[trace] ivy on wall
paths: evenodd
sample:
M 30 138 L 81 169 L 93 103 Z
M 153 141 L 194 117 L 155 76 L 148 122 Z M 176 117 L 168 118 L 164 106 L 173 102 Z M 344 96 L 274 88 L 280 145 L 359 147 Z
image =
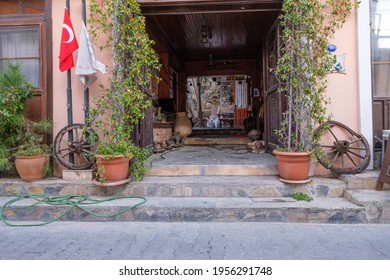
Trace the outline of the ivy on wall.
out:
M 101 85 L 103 94 L 97 97 L 95 105 L 90 112 L 91 123 L 103 134 L 103 141 L 99 142 L 97 153 L 103 153 L 107 155 L 122 154 L 132 154 L 131 174 L 133 178 L 140 179 L 145 172 L 144 160 L 149 152 L 137 146 L 132 139 L 134 128 L 145 115 L 145 110 L 151 106 L 151 101 L 146 96 L 143 89 L 150 88 L 153 75 L 159 68 L 158 56 L 153 47 L 153 42 L 146 33 L 145 19 L 136 0 L 91 0 L 89 8 L 91 14 L 89 22 L 92 36 L 98 41 L 104 38 L 104 42 L 100 45 L 100 49 L 111 51 L 113 64 L 108 86 Z
M 287 109 L 284 115 L 280 130 L 276 132 L 280 137 L 283 147 L 290 151 L 303 151 L 312 150 L 316 153 L 321 149 L 316 149 L 322 133 L 314 130 L 319 126 L 326 124 L 329 120 L 326 111 L 326 106 L 330 101 L 325 95 L 328 83 L 326 78 L 335 61 L 335 56 L 326 50 L 329 42 L 334 36 L 335 32 L 342 27 L 352 10 L 356 5 L 354 1 L 348 0 L 284 0 L 280 20 L 282 31 L 283 46 L 281 50 L 281 56 L 278 61 L 276 73 L 282 82 L 281 92 L 287 93 Z

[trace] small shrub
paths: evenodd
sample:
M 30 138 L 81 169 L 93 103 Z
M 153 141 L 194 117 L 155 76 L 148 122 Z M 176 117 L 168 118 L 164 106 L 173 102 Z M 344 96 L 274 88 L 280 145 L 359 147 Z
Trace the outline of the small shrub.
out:
M 297 192 L 299 193 L 295 193 L 288 195 L 298 201 L 304 201 L 309 202 L 313 200 L 314 199 L 310 196 L 301 192 Z

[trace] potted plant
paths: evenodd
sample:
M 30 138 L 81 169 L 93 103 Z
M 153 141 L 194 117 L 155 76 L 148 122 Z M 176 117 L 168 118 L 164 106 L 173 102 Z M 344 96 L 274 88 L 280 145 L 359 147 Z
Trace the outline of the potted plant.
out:
M 21 127 L 20 143 L 13 155 L 15 156 L 15 167 L 22 180 L 26 181 L 30 181 L 42 179 L 47 174 L 50 172 L 49 158 L 50 152 L 49 145 L 43 144 L 43 135 L 38 133 L 41 133 L 51 131 L 52 125 L 50 121 L 33 122 L 25 118 Z
M 49 147 L 43 144 L 43 133 L 50 131 L 53 128 L 51 122 L 47 121 L 34 122 L 25 117 L 24 113 L 26 101 L 33 96 L 34 86 L 27 81 L 21 72 L 20 64 L 14 64 L 10 63 L 6 65 L 5 70 L 0 73 L 0 108 L 0 137 L 2 140 L 0 144 L 0 170 L 10 170 L 14 162 L 19 174 L 23 180 L 29 181 L 43 178 L 45 173 L 49 167 L 48 162 Z M 15 162 L 12 161 L 15 157 Z
M 350 0 L 284 0 L 280 20 L 283 44 L 275 73 L 280 78 L 282 85 L 280 89 L 281 94 L 286 94 L 286 107 L 280 129 L 276 132 L 283 146 L 273 151 L 278 161 L 281 180 L 286 181 L 299 181 L 303 182 L 308 179 L 311 157 L 316 158 L 321 152 L 319 141 L 326 128 L 326 124 L 330 118 L 326 113 L 326 107 L 330 100 L 326 97 L 327 81 L 326 77 L 335 61 L 335 56 L 326 50 L 329 41 L 343 24 L 350 13 L 353 6 Z M 320 125 L 324 129 L 321 131 L 317 130 Z
M 144 162 L 149 154 L 148 150 L 137 146 L 134 140 L 134 129 L 145 115 L 145 111 L 153 104 L 144 92 L 143 88 L 150 88 L 150 82 L 154 73 L 159 69 L 158 56 L 152 47 L 153 41 L 149 39 L 145 29 L 145 19 L 141 13 L 140 7 L 136 0 L 111 0 L 102 2 L 97 0 L 92 0 L 90 4 L 91 17 L 90 18 L 91 34 L 100 43 L 104 37 L 104 44 L 100 46 L 100 50 L 109 50 L 113 61 L 108 82 L 105 86 L 101 84 L 102 94 L 96 97 L 95 103 L 90 112 L 89 121 L 99 133 L 101 137 L 97 144 L 97 149 L 98 179 L 99 183 L 116 181 L 122 182 L 129 176 L 123 177 L 129 173 L 131 178 L 139 180 L 144 176 L 146 169 Z M 102 165 L 114 159 L 121 162 L 126 166 L 120 178 L 115 179 L 108 174 L 111 170 L 117 170 L 107 165 Z M 130 159 L 131 163 L 129 168 Z

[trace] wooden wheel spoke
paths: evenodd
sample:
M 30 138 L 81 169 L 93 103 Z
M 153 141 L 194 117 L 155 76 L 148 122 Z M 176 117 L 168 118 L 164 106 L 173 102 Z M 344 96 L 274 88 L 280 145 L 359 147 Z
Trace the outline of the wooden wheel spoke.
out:
M 332 154 L 338 150 L 336 149 L 334 149 L 330 151 L 325 154 L 328 155 Z
M 340 153 L 338 150 L 335 156 L 334 155 L 333 162 L 335 162 L 336 161 L 340 154 Z
M 346 153 L 346 155 L 355 166 L 357 166 L 356 162 L 353 160 L 353 158 L 348 154 L 350 153 Z
M 332 135 L 336 141 L 336 142 L 340 141 L 338 139 L 331 129 L 330 127 L 329 130 L 329 131 Z
M 90 159 L 87 158 L 86 154 L 82 153 L 80 154 L 85 160 L 89 161 Z
M 365 159 L 365 157 L 356 153 L 355 153 L 351 151 L 346 152 L 349 153 L 353 155 L 362 159 Z
M 86 144 L 82 145 L 83 149 L 83 150 L 87 148 L 91 148 L 96 146 L 92 144 L 87 144 L 85 145 Z
M 65 145 L 69 146 L 69 140 L 68 139 L 64 140 L 65 139 L 61 138 L 61 141 L 59 141 L 65 143 Z
M 62 153 L 60 152 L 65 151 L 69 150 L 69 147 L 66 148 L 58 149 L 55 151 Z
M 89 155 L 93 155 L 95 153 L 91 153 L 93 152 L 87 150 L 83 150 L 83 153 L 81 153 L 85 158 L 86 159 L 88 158 L 85 156 Z
M 62 159 L 63 158 L 71 153 L 71 151 L 69 151 L 66 153 L 61 155 Z
M 82 150 L 84 153 L 81 154 L 87 153 L 85 154 L 93 154 L 93 152 L 89 150 L 85 149 Z
M 321 147 L 326 148 L 332 148 L 335 146 L 333 145 L 321 145 Z
M 363 147 L 349 147 L 350 151 L 351 149 L 354 150 L 366 151 L 367 149 Z
M 361 143 L 362 139 L 358 138 L 360 139 L 357 139 L 353 141 L 350 142 L 350 146 L 352 144 L 354 144 L 360 141 Z
M 78 129 L 77 128 L 73 130 L 73 138 L 74 136 L 73 141 L 76 142 L 74 141 L 79 141 L 79 136 Z

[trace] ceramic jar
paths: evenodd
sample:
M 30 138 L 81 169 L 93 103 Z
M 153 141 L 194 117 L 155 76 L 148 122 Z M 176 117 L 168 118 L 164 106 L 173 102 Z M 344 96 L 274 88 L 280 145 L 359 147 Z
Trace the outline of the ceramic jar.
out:
M 177 112 L 176 114 L 174 128 L 174 132 L 177 132 L 183 140 L 182 141 L 192 133 L 192 124 L 189 118 L 187 117 L 186 112 Z

